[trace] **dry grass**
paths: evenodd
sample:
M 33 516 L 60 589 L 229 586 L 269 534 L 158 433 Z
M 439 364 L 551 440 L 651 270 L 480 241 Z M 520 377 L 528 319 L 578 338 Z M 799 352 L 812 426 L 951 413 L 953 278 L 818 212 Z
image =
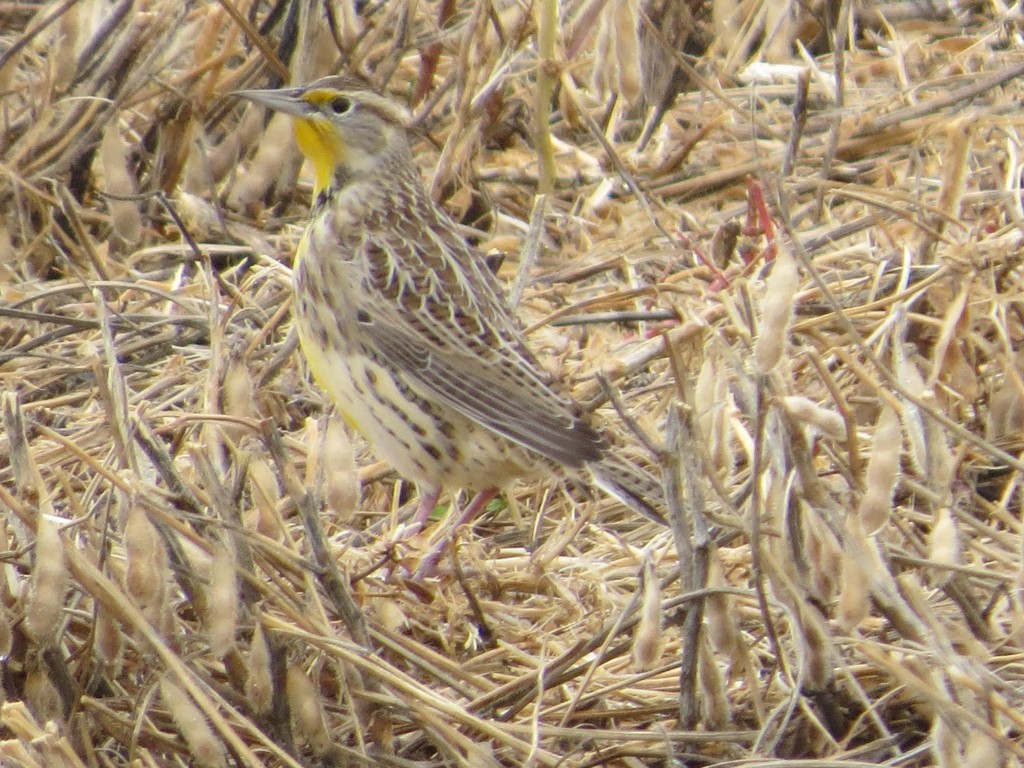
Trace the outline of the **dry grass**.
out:
M 333 3 L 330 24 L 320 4 L 79 2 L 0 3 L 0 339 L 2 532 L 0 763 L 19 766 L 308 765 L 586 766 L 753 765 L 1020 765 L 1024 756 L 1024 596 L 1020 494 L 1024 385 L 1021 247 L 1020 14 L 992 4 L 943 9 L 908 3 L 833 7 L 840 23 L 822 26 L 808 7 L 766 2 L 644 5 L 651 23 L 627 0 L 520 3 L 433 3 Z M 639 458 L 647 449 L 611 405 L 615 400 L 655 447 L 672 500 L 669 531 L 562 484 L 517 488 L 506 504 L 459 539 L 436 579 L 418 585 L 407 578 L 428 542 L 394 542 L 400 512 L 415 494 L 345 434 L 306 378 L 289 329 L 288 263 L 305 218 L 308 187 L 285 124 L 224 95 L 233 89 L 309 79 L 353 66 L 412 109 L 424 174 L 452 214 L 480 227 L 481 246 L 507 251 L 501 279 L 524 288 L 519 308 L 539 352 Z M 645 117 L 661 103 L 665 119 L 645 130 Z M 538 178 L 553 191 L 538 207 Z M 665 37 L 689 55 L 672 59 Z

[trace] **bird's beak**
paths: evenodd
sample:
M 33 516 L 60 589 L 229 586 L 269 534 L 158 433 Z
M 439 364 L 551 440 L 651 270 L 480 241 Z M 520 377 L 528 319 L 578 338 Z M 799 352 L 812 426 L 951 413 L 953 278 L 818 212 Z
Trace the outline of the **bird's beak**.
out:
M 310 115 L 311 108 L 308 102 L 301 98 L 302 89 L 296 88 L 288 88 L 284 89 L 264 90 L 249 90 L 233 91 L 231 95 L 249 100 L 260 105 L 282 113 L 298 117 L 306 117 Z

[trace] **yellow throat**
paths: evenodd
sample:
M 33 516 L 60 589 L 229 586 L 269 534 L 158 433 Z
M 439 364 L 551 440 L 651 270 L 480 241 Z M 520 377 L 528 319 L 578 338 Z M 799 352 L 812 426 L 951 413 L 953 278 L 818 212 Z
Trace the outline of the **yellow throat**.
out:
M 295 137 L 300 150 L 313 166 L 314 176 L 313 198 L 316 199 L 322 191 L 330 186 L 337 168 L 346 162 L 347 147 L 336 129 L 322 121 L 315 118 L 293 117 Z

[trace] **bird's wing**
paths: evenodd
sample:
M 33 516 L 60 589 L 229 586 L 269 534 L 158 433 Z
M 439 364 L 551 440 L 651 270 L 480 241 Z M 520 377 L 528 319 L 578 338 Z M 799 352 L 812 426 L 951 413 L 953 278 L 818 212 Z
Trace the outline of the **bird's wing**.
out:
M 376 352 L 387 358 L 389 365 L 398 368 L 414 388 L 431 399 L 435 399 L 482 426 L 550 459 L 571 467 L 578 467 L 601 456 L 602 440 L 598 433 L 571 413 L 554 394 L 537 392 L 519 380 L 520 373 L 506 365 L 496 365 L 428 346 L 423 340 L 386 322 L 372 319 L 365 327 Z
M 377 263 L 405 262 L 402 268 L 379 272 L 366 289 L 388 299 L 363 303 L 361 322 L 374 351 L 403 373 L 414 388 L 426 397 L 438 400 L 478 424 L 552 460 L 574 468 L 599 458 L 604 445 L 600 434 L 574 414 L 569 403 L 552 390 L 548 378 L 528 350 L 517 323 L 482 259 L 459 241 L 460 255 L 471 260 L 457 265 L 436 255 L 441 242 L 418 243 L 405 238 L 376 244 L 364 251 L 372 260 L 374 250 L 379 249 Z

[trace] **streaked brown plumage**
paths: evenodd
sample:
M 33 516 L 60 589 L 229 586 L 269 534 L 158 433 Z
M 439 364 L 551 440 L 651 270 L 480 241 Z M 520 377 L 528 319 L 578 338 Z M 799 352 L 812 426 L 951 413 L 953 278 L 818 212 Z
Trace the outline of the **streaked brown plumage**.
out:
M 587 468 L 627 478 L 625 483 L 603 480 L 609 486 L 629 486 L 630 469 L 604 460 L 606 447 L 599 433 L 582 418 L 578 406 L 558 393 L 526 344 L 521 331 L 483 257 L 464 241 L 451 219 L 430 200 L 412 158 L 403 110 L 349 77 L 328 77 L 298 88 L 269 91 L 243 91 L 238 95 L 293 116 L 298 143 L 314 169 L 314 202 L 310 220 L 296 255 L 293 272 L 295 320 L 304 352 L 317 382 L 327 391 L 341 413 L 400 474 L 420 485 L 422 501 L 417 519 L 422 523 L 442 488 L 491 489 L 565 469 L 577 475 Z M 641 484 L 615 492 L 653 517 L 659 516 L 645 496 L 658 490 Z

